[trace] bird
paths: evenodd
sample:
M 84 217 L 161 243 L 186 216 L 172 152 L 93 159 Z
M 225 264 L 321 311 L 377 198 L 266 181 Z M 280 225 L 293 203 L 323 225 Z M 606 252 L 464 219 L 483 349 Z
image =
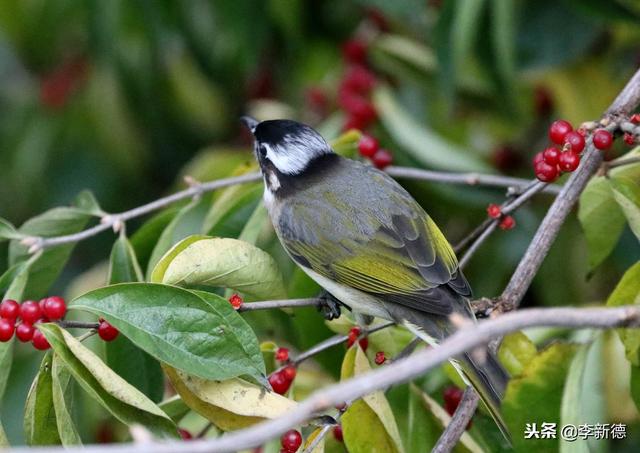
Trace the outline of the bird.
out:
M 459 267 L 455 253 L 442 232 L 420 204 L 398 183 L 384 172 L 364 163 L 338 155 L 321 135 L 310 126 L 288 119 L 279 119 L 260 121 L 247 116 L 240 118 L 253 135 L 255 155 L 264 181 L 263 200 L 276 233 L 283 247 L 294 262 L 338 303 L 362 317 L 377 317 L 395 322 L 430 344 L 437 344 L 456 331 L 461 322 L 476 322 L 469 300 L 472 296 L 471 288 Z M 487 349 L 461 354 L 450 360 L 467 383 L 473 386 L 506 439 L 511 439 L 500 410 L 500 405 L 508 380 L 508 375 L 492 352 Z

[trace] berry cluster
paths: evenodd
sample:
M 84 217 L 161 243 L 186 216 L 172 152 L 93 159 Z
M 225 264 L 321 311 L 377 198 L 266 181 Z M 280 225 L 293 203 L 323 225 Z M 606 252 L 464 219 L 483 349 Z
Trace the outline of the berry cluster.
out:
M 25 301 L 20 304 L 14 300 L 8 299 L 0 303 L 0 341 L 5 342 L 9 341 L 15 334 L 19 341 L 24 342 L 31 342 L 34 347 L 39 350 L 47 350 L 50 346 L 44 335 L 34 326 L 38 323 L 53 321 L 62 319 L 66 313 L 66 304 L 63 298 L 58 296 L 52 296 L 41 300 L 37 302 L 30 300 Z
M 587 132 L 584 128 L 573 130 L 573 126 L 566 120 L 557 120 L 551 124 L 548 134 L 550 139 L 556 146 L 549 147 L 535 155 L 533 162 L 535 174 L 540 181 L 551 183 L 556 180 L 562 172 L 574 172 L 580 164 L 581 154 L 585 147 L 585 136 Z M 613 135 L 607 129 L 596 129 L 592 134 L 592 143 L 598 149 L 604 151 L 610 148 L 613 142 Z
M 371 160 L 374 166 L 379 169 L 383 169 L 390 165 L 393 160 L 393 156 L 388 150 L 380 148 L 378 140 L 371 136 L 372 135 L 363 134 L 358 144 L 358 148 L 360 155 Z
M 444 407 L 447 412 L 452 417 L 456 410 L 459 405 L 463 395 L 463 390 L 454 386 L 450 386 L 445 388 L 443 392 Z M 466 428 L 466 430 L 470 428 L 472 424 L 472 420 L 470 420 Z
M 281 438 L 281 444 L 282 448 L 279 453 L 295 453 L 299 449 L 302 444 L 302 437 L 300 433 L 296 430 L 292 429 L 284 433 Z
M 504 230 L 509 230 L 514 228 L 516 224 L 515 220 L 512 216 L 503 214 L 500 206 L 495 204 L 489 204 L 487 207 L 487 213 L 490 218 L 496 219 L 500 219 L 499 227 Z
M 347 349 L 354 345 L 357 340 L 361 348 L 365 351 L 368 347 L 368 339 L 366 336 L 359 338 L 361 335 L 361 329 L 358 327 L 353 327 L 348 334 L 347 345 Z

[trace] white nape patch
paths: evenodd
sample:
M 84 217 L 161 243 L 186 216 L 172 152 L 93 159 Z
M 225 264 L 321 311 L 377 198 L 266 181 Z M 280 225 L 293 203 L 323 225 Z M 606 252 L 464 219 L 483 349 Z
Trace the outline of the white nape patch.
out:
M 324 154 L 333 152 L 330 147 L 324 139 L 318 133 L 301 133 L 299 134 L 289 134 L 284 137 L 281 143 L 276 145 L 262 144 L 266 148 L 267 152 L 266 156 L 281 173 L 289 175 L 293 175 L 301 173 L 308 165 L 311 160 Z
M 269 182 L 269 183 L 268 187 L 274 191 L 278 191 L 276 190 L 279 189 L 281 185 L 279 180 L 276 174 L 272 172 L 270 172 L 268 176 Z
M 269 189 L 269 187 L 265 185 L 265 189 L 263 195 L 263 199 L 265 206 L 269 212 L 272 209 L 275 199 L 273 192 Z

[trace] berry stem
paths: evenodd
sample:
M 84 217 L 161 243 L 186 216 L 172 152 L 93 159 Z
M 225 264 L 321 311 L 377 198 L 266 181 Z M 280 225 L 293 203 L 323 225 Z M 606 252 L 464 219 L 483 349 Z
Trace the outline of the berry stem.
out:
M 100 323 L 94 322 L 88 322 L 69 320 L 64 320 L 62 321 L 57 321 L 56 324 L 63 328 L 70 328 L 91 329 L 97 329 Z

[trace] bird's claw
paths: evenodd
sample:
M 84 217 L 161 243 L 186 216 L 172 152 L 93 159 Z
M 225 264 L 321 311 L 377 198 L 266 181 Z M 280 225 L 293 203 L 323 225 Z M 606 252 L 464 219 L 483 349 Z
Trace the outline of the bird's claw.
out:
M 318 310 L 322 312 L 323 315 L 326 320 L 331 320 L 339 318 L 341 314 L 341 302 L 328 292 L 324 291 L 319 297 Z

